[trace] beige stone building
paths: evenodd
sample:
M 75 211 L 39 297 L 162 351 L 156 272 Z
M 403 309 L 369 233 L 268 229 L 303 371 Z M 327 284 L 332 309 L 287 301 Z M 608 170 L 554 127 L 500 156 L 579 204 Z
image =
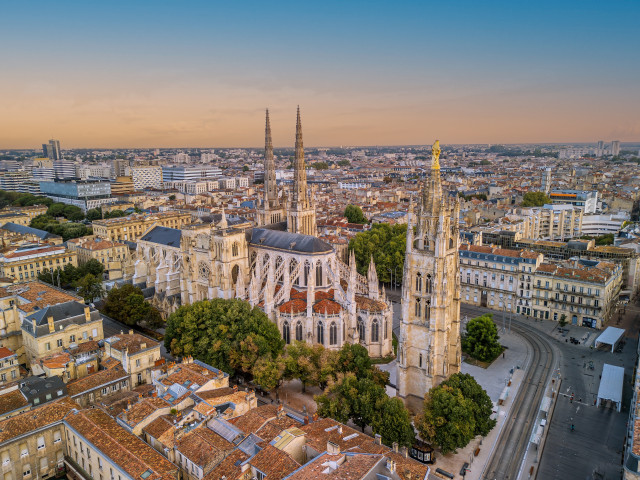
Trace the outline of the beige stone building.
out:
M 135 214 L 124 217 L 92 221 L 93 233 L 98 237 L 115 242 L 128 241 L 135 241 L 153 226 L 160 226 L 178 229 L 193 222 L 191 213 L 164 212 L 150 215 L 140 214 Z
M 72 381 L 67 384 L 67 390 L 68 394 L 76 403 L 82 407 L 89 407 L 99 403 L 104 398 L 115 393 L 129 391 L 131 386 L 130 377 L 124 370 L 120 364 L 117 362 L 106 369 L 98 371 Z
M 516 313 L 525 310 L 531 297 L 532 276 L 543 260 L 542 254 L 524 250 L 516 250 L 485 246 L 464 244 L 460 246 L 460 277 L 462 302 L 489 308 L 500 311 Z
M 16 353 L 7 347 L 0 347 L 0 386 L 1 386 L 14 381 L 20 378 L 18 357 Z
M 29 225 L 30 221 L 37 216 L 46 214 L 48 210 L 48 207 L 44 205 L 34 205 L 30 206 L 11 206 L 4 209 L 0 211 L 0 215 L 7 213 L 13 213 L 19 215 L 26 215 L 29 219 L 26 225 Z
M 459 219 L 460 206 L 458 198 L 454 199 L 443 193 L 440 174 L 439 156 L 440 150 L 437 140 L 432 149 L 431 174 L 419 200 L 417 215 L 414 219 L 413 202 L 409 208 L 407 243 L 403 277 L 402 310 L 398 351 L 397 376 L 398 395 L 412 412 L 418 412 L 422 407 L 425 393 L 451 375 L 460 371 L 461 353 L 460 326 Z M 413 230 L 414 224 L 418 228 L 414 237 Z
M 77 254 L 68 250 L 62 245 L 36 244 L 37 245 L 29 244 L 7 249 L 0 254 L 0 276 L 13 278 L 19 281 L 35 280 L 41 272 L 62 269 L 69 264 L 77 267 Z
M 61 353 L 64 349 L 75 348 L 79 343 L 91 340 L 98 341 L 104 339 L 103 332 L 102 317 L 96 309 L 76 301 L 71 301 L 41 308 L 24 317 L 22 321 L 22 334 L 26 357 L 28 364 L 37 363 L 38 359 L 57 353 Z
M 64 472 L 65 438 L 64 428 L 62 424 L 64 418 L 72 409 L 77 408 L 77 404 L 67 398 L 63 398 L 4 420 L 0 422 L 0 460 L 4 478 L 9 479 L 36 479 L 55 476 Z
M 599 329 L 603 327 L 615 311 L 615 306 L 621 289 L 623 278 L 623 270 L 621 265 L 611 262 L 599 261 L 574 260 L 555 264 L 544 263 L 539 266 L 532 279 L 533 295 L 531 299 L 531 309 L 525 313 L 529 316 L 535 318 L 541 318 L 558 321 L 564 316 L 567 323 Z
M 124 267 L 129 260 L 129 247 L 124 243 L 101 239 L 100 237 L 92 236 L 68 240 L 67 245 L 69 251 L 76 253 L 80 265 L 94 259 L 98 261 L 104 266 L 109 280 L 122 278 Z
M 79 297 L 74 296 L 40 281 L 31 281 L 33 282 L 20 283 L 3 287 L 0 287 L 0 340 L 3 346 L 8 347 L 18 355 L 19 363 L 24 364 L 28 363 L 28 357 L 24 348 L 22 332 L 22 322 L 31 314 L 46 308 L 50 306 L 68 302 L 81 301 Z
M 107 338 L 104 345 L 105 349 L 104 354 L 105 358 L 110 357 L 120 362 L 131 379 L 131 386 L 135 387 L 141 384 L 147 384 L 151 383 L 151 372 L 161 360 L 160 344 L 147 337 L 137 334 L 130 330 L 128 334 L 123 333 Z

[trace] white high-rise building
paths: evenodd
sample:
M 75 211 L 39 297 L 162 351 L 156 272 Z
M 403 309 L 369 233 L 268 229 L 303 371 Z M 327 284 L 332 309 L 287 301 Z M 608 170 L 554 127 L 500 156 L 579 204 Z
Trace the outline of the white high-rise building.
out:
M 615 140 L 611 142 L 611 155 L 615 156 L 619 155 L 620 151 L 620 142 L 619 140 Z

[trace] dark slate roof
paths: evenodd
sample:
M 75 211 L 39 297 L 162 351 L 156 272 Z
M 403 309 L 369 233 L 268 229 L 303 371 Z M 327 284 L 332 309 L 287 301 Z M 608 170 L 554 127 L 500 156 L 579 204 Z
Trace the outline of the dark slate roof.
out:
M 307 235 L 284 232 L 260 228 L 254 228 L 251 232 L 250 243 L 256 247 L 264 247 L 303 253 L 328 253 L 333 251 L 333 247 L 329 244 L 315 237 Z
M 35 337 L 45 336 L 49 334 L 48 318 L 53 316 L 56 332 L 71 324 L 77 325 L 86 323 L 84 312 L 85 305 L 76 301 L 71 301 L 47 307 L 36 311 L 24 318 L 22 325 L 22 329 Z M 92 322 L 101 318 L 99 313 L 95 308 L 91 308 L 91 312 L 90 316 Z M 33 323 L 35 319 L 36 328 L 34 333 Z
M 225 214 L 228 226 L 232 226 L 245 223 L 249 223 L 247 219 L 241 216 L 233 215 L 229 214 Z M 207 215 L 200 217 L 200 218 L 203 223 L 212 223 L 216 226 L 222 219 L 222 214 L 210 214 L 212 215 Z
M 66 386 L 61 378 L 57 376 L 46 378 L 32 376 L 20 380 L 20 390 L 28 402 L 34 406 L 38 406 L 49 401 L 55 400 L 67 394 Z M 45 398 L 48 393 L 50 398 Z M 39 401 L 34 402 L 35 398 Z
M 181 230 L 160 226 L 156 226 L 142 237 L 141 240 L 173 247 L 180 248 Z
M 53 234 L 43 230 L 38 229 L 9 222 L 4 224 L 1 228 L 12 232 L 23 234 L 29 234 L 34 235 L 43 240 L 54 238 L 60 238 L 60 236 Z

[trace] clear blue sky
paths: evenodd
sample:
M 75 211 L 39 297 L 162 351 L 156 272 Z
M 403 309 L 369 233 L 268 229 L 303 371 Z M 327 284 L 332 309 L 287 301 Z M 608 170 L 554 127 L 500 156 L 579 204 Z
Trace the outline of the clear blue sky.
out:
M 36 1 L 4 3 L 0 20 L 1 63 L 0 90 L 5 104 L 0 119 L 0 147 L 34 147 L 54 135 L 66 146 L 259 146 L 263 140 L 263 108 L 270 107 L 276 145 L 293 144 L 296 105 L 301 104 L 306 145 L 403 144 L 431 143 L 436 136 L 446 143 L 640 140 L 640 1 L 586 1 L 567 2 L 472 1 L 432 2 L 318 2 Z

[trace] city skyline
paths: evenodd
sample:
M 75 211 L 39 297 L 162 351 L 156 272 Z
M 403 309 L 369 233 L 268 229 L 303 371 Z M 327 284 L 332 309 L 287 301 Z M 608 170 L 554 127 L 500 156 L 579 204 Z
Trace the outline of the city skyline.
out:
M 168 3 L 113 3 L 96 5 L 36 2 L 38 16 L 21 3 L 5 7 L 0 38 L 7 48 L 0 88 L 5 94 L 5 114 L 0 119 L 0 148 L 37 148 L 45 138 L 61 139 L 64 148 L 256 147 L 261 144 L 264 108 L 271 110 L 274 147 L 294 146 L 295 105 L 300 104 L 309 146 L 370 145 L 427 145 L 436 137 L 446 144 L 501 143 L 565 143 L 619 140 L 626 143 L 640 140 L 638 65 L 633 32 L 640 5 L 616 1 L 605 6 L 565 2 L 501 8 L 500 2 L 466 3 L 461 7 L 405 2 L 393 6 L 380 3 L 325 3 L 315 6 L 286 3 L 265 6 L 257 2 L 244 7 L 193 2 L 188 9 Z

